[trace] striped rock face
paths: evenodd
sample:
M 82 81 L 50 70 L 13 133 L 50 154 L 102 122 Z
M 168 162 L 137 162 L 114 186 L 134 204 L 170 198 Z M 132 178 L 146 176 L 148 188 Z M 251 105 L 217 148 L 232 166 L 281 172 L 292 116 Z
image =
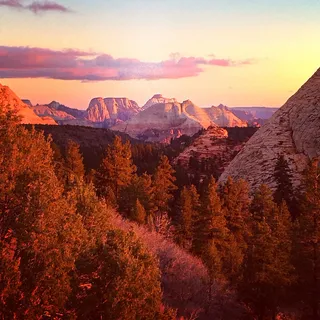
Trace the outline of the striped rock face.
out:
M 219 181 L 224 182 L 229 175 L 235 179 L 243 178 L 247 180 L 253 189 L 263 183 L 268 184 L 271 188 L 275 188 L 274 171 L 276 162 L 279 155 L 284 155 L 288 162 L 293 172 L 293 182 L 296 186 L 300 184 L 301 180 L 301 175 L 309 160 L 320 155 L 320 67 L 313 76 L 270 118 L 268 122 L 255 133 L 245 146 L 229 165 L 221 176 Z

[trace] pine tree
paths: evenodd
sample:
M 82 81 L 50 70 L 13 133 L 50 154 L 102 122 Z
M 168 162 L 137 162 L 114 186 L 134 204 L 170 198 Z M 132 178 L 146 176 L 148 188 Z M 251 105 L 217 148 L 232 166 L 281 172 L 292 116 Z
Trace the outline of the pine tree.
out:
M 266 185 L 263 184 L 259 186 L 259 188 L 255 191 L 254 195 L 250 208 L 251 213 L 254 220 L 259 221 L 265 220 L 269 223 L 276 213 L 277 207 L 273 200 L 273 197 L 271 189 Z
M 67 144 L 65 155 L 65 159 L 66 181 L 67 185 L 71 186 L 82 181 L 84 177 L 85 171 L 83 161 L 83 156 L 81 155 L 80 148 L 79 144 L 78 144 L 72 140 L 69 140 Z
M 276 181 L 277 187 L 274 193 L 274 198 L 275 202 L 279 205 L 284 201 L 286 202 L 291 212 L 294 204 L 294 191 L 292 181 L 292 173 L 289 167 L 288 161 L 285 159 L 284 155 L 279 155 L 276 163 L 274 175 Z
M 244 255 L 247 247 L 247 241 L 250 235 L 251 230 L 249 220 L 249 206 L 250 204 L 248 183 L 243 180 L 233 181 L 231 177 L 228 177 L 226 183 L 222 186 L 221 195 L 224 213 L 226 218 L 228 228 L 233 236 L 235 242 Z
M 144 224 L 146 221 L 146 213 L 145 209 L 140 202 L 138 198 L 136 201 L 136 203 L 133 212 L 132 219 L 138 223 L 139 224 Z
M 255 311 L 259 319 L 265 319 L 265 317 L 276 319 L 276 311 L 282 300 L 285 296 L 286 290 L 292 283 L 294 279 L 294 270 L 291 262 L 292 248 L 291 223 L 290 214 L 284 202 L 279 208 L 272 200 L 272 194 L 270 189 L 263 184 L 256 193 L 252 205 L 253 222 L 252 235 L 250 239 L 244 273 L 244 277 L 240 285 L 240 293 L 244 299 Z
M 301 213 L 297 222 L 297 239 L 298 241 L 296 254 L 299 258 L 297 262 L 297 268 L 299 273 L 300 285 L 303 300 L 309 305 L 312 311 L 312 315 L 313 319 L 319 319 L 320 317 L 319 307 L 320 295 L 320 176 L 319 159 L 314 159 L 310 164 L 306 171 L 304 176 L 303 187 L 304 191 L 302 197 Z
M 181 192 L 179 202 L 179 224 L 177 230 L 177 241 L 183 248 L 190 249 L 193 241 L 194 231 L 195 233 L 194 224 L 197 219 L 198 219 L 200 206 L 199 196 L 195 187 L 192 185 L 188 188 L 184 187 Z
M 17 318 L 32 319 L 39 318 L 46 312 L 53 316 L 58 312 L 64 312 L 67 298 L 70 291 L 70 279 L 69 275 L 74 266 L 74 260 L 78 254 L 86 237 L 86 233 L 82 226 L 81 217 L 76 214 L 74 202 L 63 195 L 63 187 L 56 177 L 53 162 L 53 155 L 50 147 L 51 141 L 44 138 L 43 134 L 31 129 L 30 131 L 9 121 L 3 121 L 0 130 L 3 139 L 0 139 L 0 232 L 2 268 L 12 259 L 12 274 L 5 273 L 4 283 L 10 284 L 17 294 L 16 299 L 11 311 Z M 12 298 L 7 294 L 5 299 Z
M 153 215 L 156 210 L 154 203 L 154 189 L 152 184 L 152 180 L 151 176 L 147 174 L 143 174 L 142 176 L 133 175 L 133 176 L 130 184 L 122 190 L 121 194 L 121 198 L 119 202 L 119 210 L 121 214 L 123 214 L 129 218 L 132 218 L 131 215 L 136 204 L 137 198 L 141 204 L 145 209 L 147 215 Z
M 243 260 L 243 254 L 240 247 L 232 233 L 227 227 L 227 222 L 222 207 L 221 200 L 218 193 L 218 187 L 214 178 L 211 178 L 203 202 L 202 210 L 199 227 L 194 238 L 194 251 L 201 257 L 206 257 L 204 261 L 208 264 L 208 253 L 214 252 L 213 260 L 219 258 L 220 263 L 221 273 L 217 273 L 215 277 L 218 278 L 226 278 L 232 281 L 238 276 Z M 214 245 L 215 249 L 213 252 L 211 246 Z M 199 249 L 196 251 L 197 245 Z
M 105 197 L 107 194 L 107 189 L 110 188 L 118 201 L 119 199 L 121 189 L 129 185 L 131 181 L 133 173 L 136 171 L 136 167 L 133 165 L 132 158 L 130 142 L 122 143 L 121 138 L 116 136 L 112 144 L 107 147 L 105 157 L 102 162 L 96 176 L 96 184 L 98 191 L 100 195 Z
M 172 192 L 176 190 L 177 188 L 174 183 L 176 179 L 173 174 L 175 173 L 166 156 L 162 156 L 154 174 L 153 178 L 153 182 L 155 198 L 154 199 L 155 205 L 160 213 L 164 213 L 168 212 L 169 208 L 169 203 L 173 197 Z
M 95 250 L 85 253 L 77 263 L 77 272 L 75 275 L 75 280 L 73 306 L 75 308 L 77 319 L 95 320 L 96 319 L 121 319 L 125 320 L 138 319 L 144 320 L 153 319 L 162 319 L 159 315 L 162 296 L 160 284 L 160 273 L 155 259 L 136 238 L 132 232 L 126 233 L 119 230 L 112 230 L 107 233 L 107 241 L 105 245 L 98 246 Z

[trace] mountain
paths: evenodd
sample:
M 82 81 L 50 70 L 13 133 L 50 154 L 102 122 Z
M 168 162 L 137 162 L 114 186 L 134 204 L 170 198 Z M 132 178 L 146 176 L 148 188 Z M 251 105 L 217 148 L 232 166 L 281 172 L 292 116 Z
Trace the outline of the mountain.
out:
M 210 108 L 204 108 L 205 112 L 206 111 L 210 118 L 212 122 L 219 126 L 224 127 L 245 127 L 247 126 L 247 122 L 242 120 L 235 115 L 233 111 L 232 111 L 227 107 L 221 104 L 218 106 L 213 106 Z
M 58 110 L 54 108 L 52 108 L 47 105 L 37 105 L 32 107 L 32 110 L 40 117 L 50 116 L 51 117 L 56 121 L 65 120 L 71 120 L 76 118 L 73 116 L 63 111 Z
M 55 101 L 50 102 L 52 103 L 47 104 L 48 107 L 55 110 L 62 111 L 70 115 L 75 118 L 83 118 L 85 112 L 86 111 L 73 108 L 68 107 Z
M 205 110 L 194 105 L 190 100 L 187 100 L 182 103 L 175 102 L 165 103 L 159 103 L 151 106 L 137 114 L 137 115 L 124 123 L 121 123 L 111 128 L 114 130 L 125 132 L 133 137 L 143 139 L 149 141 L 169 142 L 171 138 L 175 138 L 181 136 L 182 134 L 193 135 L 201 129 L 209 127 L 212 123 L 208 115 Z
M 249 126 L 260 126 L 267 122 L 265 121 L 270 118 L 279 108 L 259 107 L 234 107 L 230 109 L 234 115 L 235 113 L 235 115 L 240 119 L 247 122 Z
M 16 110 L 18 115 L 22 117 L 21 123 L 26 124 L 57 124 L 53 119 L 49 117 L 41 118 L 35 114 L 31 108 L 26 104 L 20 100 L 16 94 L 8 87 L 0 84 L 0 105 L 3 106 L 5 110 Z
M 26 99 L 21 99 L 21 101 L 30 107 L 32 107 L 33 106 L 30 100 Z
M 271 188 L 275 188 L 275 181 L 273 176 L 276 162 L 279 155 L 284 155 L 288 162 L 293 174 L 293 181 L 294 185 L 299 185 L 301 178 L 301 174 L 310 159 L 320 155 L 320 67 L 313 76 L 274 114 L 263 127 L 259 129 L 247 143 L 241 151 L 230 164 L 222 175 L 219 181 L 225 181 L 229 175 L 236 179 L 241 178 L 246 179 L 250 184 L 254 188 L 263 183 L 268 184 Z
M 164 97 L 160 94 L 156 94 L 151 98 L 146 102 L 146 103 L 141 109 L 141 110 L 145 110 L 149 108 L 151 106 L 156 104 L 165 103 L 175 103 L 178 101 L 174 98 L 166 98 Z
M 115 124 L 119 121 L 125 121 L 129 119 L 138 113 L 140 109 L 138 105 L 135 101 L 124 98 L 102 98 L 100 97 L 92 99 L 87 110 L 84 115 L 84 118 L 90 121 L 95 122 L 101 123 L 105 122 L 108 123 Z

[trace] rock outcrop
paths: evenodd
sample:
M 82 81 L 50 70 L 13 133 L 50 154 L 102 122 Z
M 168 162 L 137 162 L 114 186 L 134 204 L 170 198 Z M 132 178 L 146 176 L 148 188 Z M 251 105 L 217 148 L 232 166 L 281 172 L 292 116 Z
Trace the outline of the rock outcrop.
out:
M 84 115 L 84 118 L 90 121 L 95 122 L 110 122 L 114 124 L 118 121 L 125 121 L 131 118 L 139 112 L 139 108 L 138 104 L 134 101 L 126 98 L 95 98 L 91 100 L 91 101 L 87 110 Z
M 210 108 L 204 108 L 205 112 L 206 111 L 210 118 L 212 122 L 221 127 L 245 127 L 247 126 L 247 122 L 240 119 L 227 107 L 221 104 L 218 106 L 213 106 Z
M 274 171 L 276 162 L 279 155 L 284 155 L 288 162 L 293 174 L 293 182 L 296 186 L 300 184 L 301 180 L 301 174 L 306 167 L 309 159 L 320 155 L 320 67 L 313 76 L 269 119 L 267 123 L 256 132 L 241 151 L 230 164 L 220 178 L 220 182 L 225 181 L 229 175 L 236 179 L 243 178 L 247 180 L 254 189 L 262 183 L 268 184 L 271 188 L 275 188 Z
M 169 103 L 161 103 L 153 105 L 141 112 L 131 119 L 125 122 L 112 127 L 112 129 L 124 132 L 135 138 L 143 139 L 148 141 L 150 136 L 153 141 L 166 142 L 171 138 L 175 138 L 183 134 L 189 135 L 193 135 L 201 129 L 206 128 L 213 124 L 205 110 L 194 105 L 190 100 L 187 100 L 182 103 L 175 102 Z
M 0 105 L 6 110 L 15 110 L 18 116 L 21 116 L 21 123 L 26 124 L 52 124 L 56 125 L 57 124 L 53 119 L 49 117 L 41 118 L 35 114 L 31 108 L 26 104 L 22 102 L 20 98 L 18 98 L 16 94 L 8 87 L 0 84 Z
M 166 98 L 164 97 L 160 94 L 156 94 L 151 98 L 150 98 L 146 103 L 141 109 L 141 110 L 145 110 L 152 106 L 153 105 L 163 103 L 175 103 L 178 101 L 174 98 Z

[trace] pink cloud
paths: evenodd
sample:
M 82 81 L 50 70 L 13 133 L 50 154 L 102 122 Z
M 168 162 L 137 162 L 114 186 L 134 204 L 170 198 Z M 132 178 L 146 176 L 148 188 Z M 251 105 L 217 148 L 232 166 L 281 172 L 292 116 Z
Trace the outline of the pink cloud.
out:
M 62 5 L 59 4 L 54 2 L 47 1 L 43 2 L 36 1 L 27 6 L 28 9 L 35 13 L 50 11 L 66 12 L 70 12 L 71 10 Z
M 46 78 L 66 80 L 96 81 L 142 79 L 150 80 L 165 79 L 176 79 L 197 76 L 203 72 L 203 66 L 234 67 L 253 63 L 252 60 L 237 61 L 228 59 L 207 59 L 200 57 L 183 57 L 175 55 L 167 60 L 156 62 L 146 62 L 130 58 L 115 58 L 107 54 L 100 54 L 77 50 L 62 50 L 58 51 L 40 48 L 18 47 L 14 47 L 0 46 L 0 78 Z
M 13 8 L 22 8 L 23 6 L 20 2 L 20 0 L 3 0 L 1 1 L 0 2 L 0 6 L 5 6 Z
M 55 2 L 49 1 L 35 1 L 28 5 L 23 5 L 21 0 L 0 0 L 0 6 L 4 6 L 15 9 L 22 9 L 29 10 L 35 13 L 36 14 L 42 12 L 54 11 L 59 12 L 71 12 L 71 10 L 64 6 Z

